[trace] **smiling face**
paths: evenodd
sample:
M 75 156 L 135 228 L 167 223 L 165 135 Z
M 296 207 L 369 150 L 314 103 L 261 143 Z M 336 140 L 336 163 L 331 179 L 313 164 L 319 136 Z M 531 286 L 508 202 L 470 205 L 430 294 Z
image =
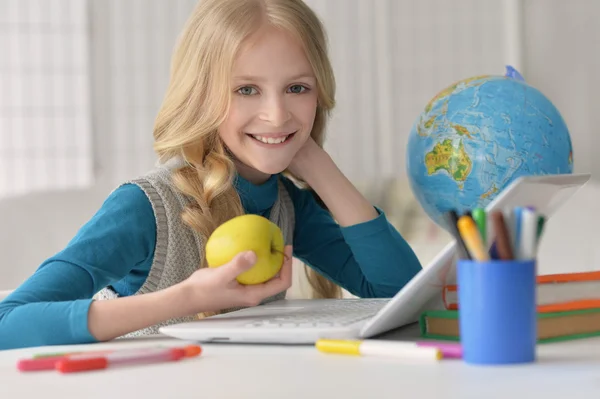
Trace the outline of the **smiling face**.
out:
M 268 176 L 284 171 L 290 164 L 294 156 L 310 136 L 316 113 L 318 96 L 315 75 L 301 45 L 287 33 L 272 27 L 265 27 L 249 38 L 242 47 L 233 65 L 231 87 L 232 95 L 228 116 L 219 129 L 220 137 L 235 157 L 239 172 L 242 176 L 255 182 L 265 180 Z

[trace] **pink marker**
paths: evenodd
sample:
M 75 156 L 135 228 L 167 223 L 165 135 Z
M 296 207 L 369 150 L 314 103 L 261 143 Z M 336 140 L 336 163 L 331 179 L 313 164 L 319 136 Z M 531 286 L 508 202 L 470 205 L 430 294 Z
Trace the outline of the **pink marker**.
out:
M 433 347 L 439 349 L 442 353 L 443 358 L 451 358 L 458 359 L 462 358 L 462 348 L 460 343 L 447 342 L 435 341 L 418 341 L 416 346 Z
M 30 359 L 22 359 L 17 362 L 17 369 L 24 372 L 37 371 L 50 370 L 54 370 L 56 362 L 66 357 L 63 356 L 58 356 L 56 357 L 49 357 Z
M 81 354 L 85 354 L 88 356 L 94 355 L 101 356 L 113 351 L 95 351 L 93 352 L 80 352 L 60 353 L 37 355 L 30 359 L 22 359 L 17 362 L 17 369 L 24 372 L 50 370 L 54 370 L 57 362 L 64 359 Z

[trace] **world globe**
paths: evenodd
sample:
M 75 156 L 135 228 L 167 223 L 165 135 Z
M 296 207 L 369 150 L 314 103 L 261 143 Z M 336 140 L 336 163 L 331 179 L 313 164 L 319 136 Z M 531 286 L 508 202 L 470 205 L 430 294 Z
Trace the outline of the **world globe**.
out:
M 524 81 L 517 71 L 508 67 L 506 75 L 490 75 L 476 76 L 456 82 L 434 96 L 413 124 L 408 138 L 406 160 L 410 186 L 416 198 L 428 216 L 442 228 L 446 228 L 443 213 L 454 209 L 460 214 L 477 207 L 485 208 L 490 201 L 517 177 L 528 175 L 569 174 L 573 169 L 573 153 L 569 131 L 559 111 L 545 95 Z

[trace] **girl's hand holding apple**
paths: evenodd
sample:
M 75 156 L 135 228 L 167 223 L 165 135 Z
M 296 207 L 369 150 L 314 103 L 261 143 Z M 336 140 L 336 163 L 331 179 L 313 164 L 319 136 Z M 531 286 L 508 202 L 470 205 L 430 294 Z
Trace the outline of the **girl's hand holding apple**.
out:
M 205 249 L 208 268 L 200 269 L 181 284 L 188 296 L 193 313 L 216 311 L 237 306 L 256 306 L 264 299 L 290 288 L 292 279 L 292 246 L 284 247 L 284 238 L 281 229 L 267 218 L 251 214 L 236 217 L 220 225 L 211 235 L 207 241 Z
M 278 274 L 266 282 L 248 285 L 240 284 L 237 279 L 239 275 L 249 270 L 256 264 L 257 256 L 253 251 L 246 251 L 238 253 L 230 262 L 219 267 L 199 269 L 180 285 L 190 306 L 189 313 L 197 313 L 215 311 L 238 306 L 255 306 L 265 299 L 289 288 L 292 282 L 292 247 L 287 245 L 282 266 Z

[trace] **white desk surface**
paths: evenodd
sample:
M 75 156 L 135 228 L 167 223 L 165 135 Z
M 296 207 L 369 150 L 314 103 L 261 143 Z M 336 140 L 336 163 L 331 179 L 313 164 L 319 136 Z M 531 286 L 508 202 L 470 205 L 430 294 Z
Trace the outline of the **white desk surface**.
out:
M 544 399 L 600 398 L 600 337 L 538 346 L 538 362 L 529 365 L 490 367 L 479 367 L 468 365 L 459 360 L 444 360 L 440 362 L 424 364 L 404 363 L 398 360 L 325 354 L 319 352 L 312 346 L 282 346 L 215 344 L 202 345 L 204 350 L 201 356 L 176 362 L 116 368 L 75 374 L 61 374 L 51 371 L 24 373 L 18 371 L 15 366 L 17 360 L 38 353 L 77 349 L 120 348 L 144 346 L 154 344 L 179 346 L 187 342 L 158 337 L 149 339 L 124 340 L 86 346 L 50 347 L 0 351 L 0 398 L 42 398 L 46 399 L 85 398 L 145 398 L 205 398 L 209 399 L 268 398 L 302 399 L 315 398 L 339 399 L 350 398 L 404 398 L 485 399 L 530 398 L 542 394 Z M 399 335 L 389 335 L 385 338 L 397 338 Z

